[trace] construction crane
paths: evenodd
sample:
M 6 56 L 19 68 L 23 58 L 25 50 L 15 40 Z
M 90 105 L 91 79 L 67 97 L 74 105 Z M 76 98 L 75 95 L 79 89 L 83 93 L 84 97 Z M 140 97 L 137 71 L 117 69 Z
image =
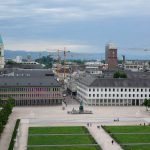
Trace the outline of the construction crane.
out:
M 71 52 L 65 48 L 63 49 L 46 49 L 47 51 L 52 52 L 57 52 L 58 62 L 57 67 L 57 71 L 56 72 L 58 77 L 59 67 L 61 62 L 61 58 L 60 53 L 63 52 L 64 60 L 64 66 L 63 64 L 64 68 L 63 66 L 64 72 L 64 81 L 66 78 L 66 61 L 67 53 Z

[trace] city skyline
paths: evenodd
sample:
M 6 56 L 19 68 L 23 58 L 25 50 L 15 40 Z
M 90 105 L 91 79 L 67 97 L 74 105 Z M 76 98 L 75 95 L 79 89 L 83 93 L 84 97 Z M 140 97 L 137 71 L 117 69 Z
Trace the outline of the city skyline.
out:
M 106 42 L 114 42 L 122 53 L 125 54 L 130 52 L 131 54 L 135 53 L 140 55 L 143 54 L 143 50 L 133 49 L 127 49 L 130 48 L 150 48 L 149 42 L 150 36 L 150 31 L 148 30 L 150 23 L 149 19 L 150 15 L 149 8 L 150 10 L 150 2 L 147 0 L 122 1 L 118 0 L 113 1 L 107 0 L 78 0 L 74 2 L 67 0 L 55 0 L 47 1 L 49 0 L 40 1 L 30 0 L 30 2 L 23 0 L 22 1 L 16 0 L 9 1 L 7 0 L 1 0 L 0 5 L 0 31 L 5 45 L 5 49 L 18 50 L 41 51 L 46 50 L 47 47 L 53 49 L 66 47 L 74 52 L 93 52 L 95 53 L 104 52 Z M 148 52 L 144 55 L 150 55 Z

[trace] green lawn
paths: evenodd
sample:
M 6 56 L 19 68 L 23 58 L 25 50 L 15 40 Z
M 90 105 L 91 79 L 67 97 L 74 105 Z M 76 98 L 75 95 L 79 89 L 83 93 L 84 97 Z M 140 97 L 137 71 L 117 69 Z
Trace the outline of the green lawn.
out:
M 132 133 L 145 133 L 150 132 L 150 126 L 104 126 L 106 127 L 102 127 L 109 133 L 111 133 L 110 136 L 112 136 L 118 143 L 122 145 L 122 144 L 131 143 L 150 143 L 150 134 L 129 134 Z M 130 146 L 121 146 L 126 150 L 150 150 L 150 145 L 132 145 Z M 114 134 L 116 133 L 129 133 L 127 134 Z
M 81 146 L 83 147 L 45 147 L 39 148 L 41 147 L 37 148 L 28 148 L 28 150 L 100 150 L 100 148 L 95 146 L 91 147 L 85 147 Z
M 104 127 L 107 132 L 116 133 L 122 133 L 120 132 L 127 133 L 142 132 L 150 132 L 150 126 L 106 126 Z
M 30 127 L 29 130 L 29 134 L 68 134 L 79 133 L 77 134 L 84 133 L 88 133 L 87 129 L 85 127 L 79 126 L 80 127 L 76 126 L 72 126 L 66 127 L 67 126 L 63 127 Z
M 62 145 L 75 144 L 97 144 L 91 135 L 88 135 L 89 131 L 84 127 L 80 126 L 70 126 L 66 127 L 66 126 L 64 127 L 30 127 L 28 133 L 29 131 L 28 142 L 28 146 L 35 145 L 61 145 L 61 147 L 29 147 L 28 150 L 100 150 L 102 149 L 98 146 L 83 146 L 77 147 L 79 146 L 66 147 Z M 83 134 L 83 135 L 46 135 L 41 135 L 31 136 L 31 134 Z M 84 133 L 85 133 L 86 133 L 85 136 Z
M 124 146 L 124 149 L 127 150 L 150 150 L 150 145 L 136 145 L 132 146 Z
M 83 135 L 79 136 L 71 135 L 72 136 L 68 135 L 70 136 L 66 135 L 60 135 L 62 136 L 56 135 L 52 135 L 54 136 L 29 136 L 28 141 L 28 145 L 53 145 L 58 144 L 56 145 L 69 144 L 91 144 L 89 143 L 95 144 L 94 140 L 91 139 L 93 138 L 89 135 Z

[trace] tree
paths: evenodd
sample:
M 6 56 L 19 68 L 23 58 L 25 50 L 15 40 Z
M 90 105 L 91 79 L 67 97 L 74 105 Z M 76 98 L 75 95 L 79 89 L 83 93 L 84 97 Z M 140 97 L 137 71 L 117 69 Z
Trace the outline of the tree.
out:
M 150 99 L 145 99 L 143 104 L 146 108 L 146 111 L 148 111 L 148 107 L 150 107 Z
M 124 72 L 122 72 L 118 71 L 114 73 L 113 78 L 127 78 L 127 74 Z

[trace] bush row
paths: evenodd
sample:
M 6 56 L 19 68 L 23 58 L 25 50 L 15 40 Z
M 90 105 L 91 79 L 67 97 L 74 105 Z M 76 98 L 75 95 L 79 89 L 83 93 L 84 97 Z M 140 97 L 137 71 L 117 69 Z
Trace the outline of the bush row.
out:
M 17 119 L 14 129 L 11 140 L 9 146 L 8 150 L 13 150 L 15 144 L 15 140 L 17 135 L 18 126 L 19 128 L 20 119 Z
M 7 103 L 3 104 L 2 104 L 0 99 L 0 106 L 2 109 L 0 111 L 0 135 L 1 135 L 3 131 L 5 126 L 7 123 L 9 116 L 12 112 L 12 111 L 14 104 L 14 99 L 10 98 L 5 102 Z

